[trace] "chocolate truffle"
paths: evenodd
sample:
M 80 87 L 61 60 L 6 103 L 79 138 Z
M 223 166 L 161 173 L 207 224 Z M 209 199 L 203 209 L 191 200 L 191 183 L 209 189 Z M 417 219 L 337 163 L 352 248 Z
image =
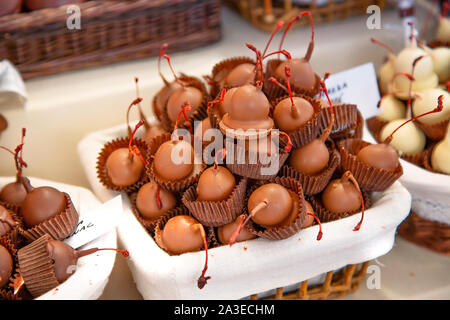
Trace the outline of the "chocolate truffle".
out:
M 182 89 L 182 84 L 181 86 L 180 81 L 172 81 L 174 82 L 167 83 L 157 94 L 155 98 L 156 108 L 157 108 L 157 112 L 162 113 L 165 111 L 165 108 L 170 97 L 174 92 L 180 89 Z
M 322 202 L 326 209 L 333 213 L 337 214 L 348 213 L 353 212 L 361 208 L 361 202 L 360 193 L 350 180 L 343 178 L 331 181 L 323 192 L 322 197 Z
M 231 172 L 227 168 L 220 166 L 215 167 L 211 167 L 207 169 L 202 173 L 198 182 L 197 189 L 198 201 L 219 201 L 227 199 L 234 189 L 236 184 L 235 178 Z
M 203 99 L 203 93 L 198 89 L 194 87 L 190 86 L 186 86 L 181 88 L 177 90 L 172 94 L 168 100 L 167 105 L 167 113 L 171 121 L 174 122 L 176 121 L 184 103 L 187 101 L 191 107 L 191 111 L 185 112 L 188 118 L 201 106 Z M 180 121 L 184 121 L 184 120 L 180 118 Z
M 172 254 L 180 254 L 188 252 L 199 251 L 204 245 L 202 233 L 201 234 L 202 225 L 192 217 L 184 215 L 178 215 L 168 220 L 162 231 L 162 241 L 167 250 Z
M 0 205 L 0 237 L 4 236 L 5 235 L 13 229 L 16 225 L 16 223 L 12 217 L 10 211 L 4 207 Z
M 151 181 L 143 185 L 138 192 L 136 200 L 136 206 L 139 212 L 144 218 L 153 220 L 159 217 L 175 207 L 176 203 L 176 200 L 173 194 L 165 189 L 158 186 L 155 182 Z
M 240 215 L 232 222 L 217 228 L 217 233 L 218 239 L 221 244 L 229 244 L 231 238 L 233 234 L 240 225 L 245 219 L 245 215 Z M 248 240 L 256 238 L 257 236 L 251 233 L 244 228 L 243 228 L 239 234 L 236 238 L 235 242 L 239 242 Z
M 4 246 L 0 245 L 0 289 L 4 286 L 9 282 L 9 279 L 13 271 L 13 261 L 11 255 L 7 249 Z
M 372 144 L 365 147 L 360 150 L 357 154 L 357 158 L 362 162 L 369 166 L 390 171 L 394 171 L 398 167 L 399 163 L 399 157 L 397 151 L 392 147 L 388 144 L 383 143 L 379 144 Z
M 0 192 L 0 200 L 12 205 L 19 206 L 21 205 L 27 194 L 26 190 L 22 183 L 17 181 L 15 181 L 4 186 Z
M 114 185 L 119 186 L 129 186 L 137 182 L 140 178 L 144 168 L 144 165 L 141 159 L 135 154 L 130 152 L 128 148 L 119 148 L 112 152 L 107 159 L 106 163 L 106 167 L 108 175 Z
M 309 120 L 311 119 L 314 113 L 314 109 L 310 103 L 307 100 L 300 97 L 292 97 L 294 105 L 293 106 L 290 98 L 286 98 L 282 100 L 276 105 L 273 113 L 273 117 L 276 124 L 279 129 L 288 133 L 297 129 L 303 125 Z
M 20 213 L 26 226 L 30 228 L 43 222 L 51 218 L 64 211 L 66 207 L 66 198 L 63 193 L 52 187 L 45 186 L 32 189 L 25 198 L 22 205 Z
M 171 140 L 162 144 L 158 149 L 154 157 L 154 164 L 156 172 L 162 179 L 173 181 L 181 180 L 187 177 L 192 173 L 194 165 L 194 151 L 192 147 L 188 142 L 180 140 Z
M 329 160 L 329 151 L 326 146 L 320 138 L 315 139 L 306 145 L 302 147 L 292 150 L 289 161 L 289 165 L 301 173 L 309 175 L 313 175 L 319 173 L 327 167 Z

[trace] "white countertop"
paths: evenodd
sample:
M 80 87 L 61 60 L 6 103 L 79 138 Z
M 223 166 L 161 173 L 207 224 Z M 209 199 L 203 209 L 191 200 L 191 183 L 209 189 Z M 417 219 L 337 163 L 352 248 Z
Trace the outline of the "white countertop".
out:
M 13 148 L 20 140 L 20 128 L 25 126 L 27 130 L 23 155 L 29 166 L 26 170 L 27 175 L 83 186 L 89 187 L 77 155 L 76 145 L 83 136 L 90 132 L 110 127 L 124 122 L 126 109 L 131 100 L 135 98 L 134 77 L 139 77 L 141 95 L 144 99 L 145 112 L 151 116 L 150 105 L 151 99 L 162 84 L 157 74 L 156 58 L 148 58 L 34 79 L 27 81 L 28 103 L 24 109 L 12 100 L 0 105 L 0 112 L 8 119 L 9 127 L 0 137 L 0 144 Z M 386 266 L 382 268 L 382 285 L 380 290 L 370 290 L 363 284 L 359 291 L 346 298 L 351 299 L 450 298 L 450 279 L 448 275 L 450 268 L 450 258 L 434 253 L 398 239 L 393 251 L 378 260 Z M 371 61 L 377 66 L 381 64 L 384 50 L 370 43 L 371 36 L 393 44 L 400 33 L 390 30 L 367 30 L 365 15 L 349 19 L 316 25 L 316 46 L 311 62 L 317 73 L 336 72 Z M 190 51 L 171 55 L 174 67 L 177 71 L 199 76 L 209 73 L 215 63 L 226 57 L 252 54 L 243 44 L 248 41 L 260 48 L 264 47 L 268 34 L 254 28 L 225 7 L 223 11 L 223 38 L 220 42 Z M 102 298 L 107 299 L 140 299 L 124 259 L 116 259 L 116 265 Z M 293 29 L 288 35 L 286 48 L 295 56 L 303 56 L 310 38 L 310 28 Z M 1 153 L 0 176 L 14 175 L 13 162 L 6 153 Z M 382 24 L 396 25 L 396 12 L 387 11 L 382 13 Z M 271 48 L 276 48 L 280 37 L 276 37 Z M 170 78 L 169 70 L 165 68 L 165 74 Z

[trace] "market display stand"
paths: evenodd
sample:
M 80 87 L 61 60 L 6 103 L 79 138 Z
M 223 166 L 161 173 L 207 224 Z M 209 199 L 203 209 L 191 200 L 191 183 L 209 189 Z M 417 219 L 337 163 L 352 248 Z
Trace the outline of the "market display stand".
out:
M 151 98 L 162 85 L 156 71 L 156 58 L 151 58 L 73 72 L 26 81 L 29 101 L 25 109 L 8 100 L 0 106 L 2 113 L 9 121 L 9 128 L 1 137 L 2 144 L 9 146 L 17 144 L 21 127 L 26 126 L 28 130 L 24 154 L 29 164 L 27 174 L 53 180 L 89 187 L 77 155 L 77 144 L 87 133 L 123 123 L 125 119 L 125 108 L 135 96 L 134 77 L 140 77 L 140 89 L 148 115 Z M 450 297 L 450 282 L 448 278 L 450 258 L 426 250 L 398 238 L 393 251 L 377 260 L 386 267 L 381 267 L 381 289 L 369 289 L 364 282 L 359 290 L 347 299 L 418 299 L 422 298 L 443 299 Z M 316 25 L 316 46 L 312 64 L 317 73 L 336 72 L 371 61 L 377 66 L 382 62 L 383 50 L 370 44 L 371 36 L 392 44 L 399 35 L 393 30 L 367 30 L 366 17 L 360 16 L 346 20 Z M 177 70 L 199 76 L 210 72 L 214 62 L 226 57 L 250 54 L 243 43 L 250 40 L 256 47 L 262 47 L 269 35 L 255 29 L 229 9 L 223 9 L 223 40 L 219 43 L 187 52 L 172 54 L 172 60 Z M 121 259 L 118 259 L 101 299 L 139 299 L 140 295 L 136 289 L 126 263 Z M 303 55 L 310 37 L 308 29 L 299 28 L 292 31 L 288 36 L 300 44 L 295 48 L 287 47 L 295 57 Z M 382 15 L 382 24 L 393 26 L 397 24 L 397 14 L 393 11 L 385 11 Z M 0 174 L 4 176 L 14 174 L 12 164 L 3 160 L 0 164 Z M 278 36 L 273 43 L 278 42 Z

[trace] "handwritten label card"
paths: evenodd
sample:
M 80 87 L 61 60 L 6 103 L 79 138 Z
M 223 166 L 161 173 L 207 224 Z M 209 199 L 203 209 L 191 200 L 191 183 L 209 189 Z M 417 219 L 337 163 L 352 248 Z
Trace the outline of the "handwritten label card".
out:
M 112 230 L 117 226 L 122 209 L 122 197 L 119 195 L 96 209 L 85 214 L 80 217 L 79 222 L 73 234 L 63 241 L 73 248 L 76 249 L 86 244 Z
M 365 119 L 369 118 L 378 114 L 377 105 L 380 97 L 375 69 L 372 63 L 367 63 L 332 75 L 326 80 L 326 84 L 331 100 L 345 103 L 356 104 Z

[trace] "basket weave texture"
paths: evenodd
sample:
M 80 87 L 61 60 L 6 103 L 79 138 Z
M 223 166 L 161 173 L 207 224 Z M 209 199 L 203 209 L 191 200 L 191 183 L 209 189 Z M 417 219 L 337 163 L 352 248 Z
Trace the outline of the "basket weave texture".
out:
M 106 1 L 88 1 L 78 5 L 80 9 L 80 29 L 68 29 L 67 20 L 73 13 L 67 13 L 68 6 L 39 10 L 31 12 L 9 15 L 0 18 L 0 57 L 10 60 L 19 70 L 25 79 L 77 69 L 108 64 L 120 61 L 158 55 L 162 43 L 168 43 L 170 52 L 187 50 L 219 40 L 221 36 L 220 11 L 220 0 L 134 0 Z

